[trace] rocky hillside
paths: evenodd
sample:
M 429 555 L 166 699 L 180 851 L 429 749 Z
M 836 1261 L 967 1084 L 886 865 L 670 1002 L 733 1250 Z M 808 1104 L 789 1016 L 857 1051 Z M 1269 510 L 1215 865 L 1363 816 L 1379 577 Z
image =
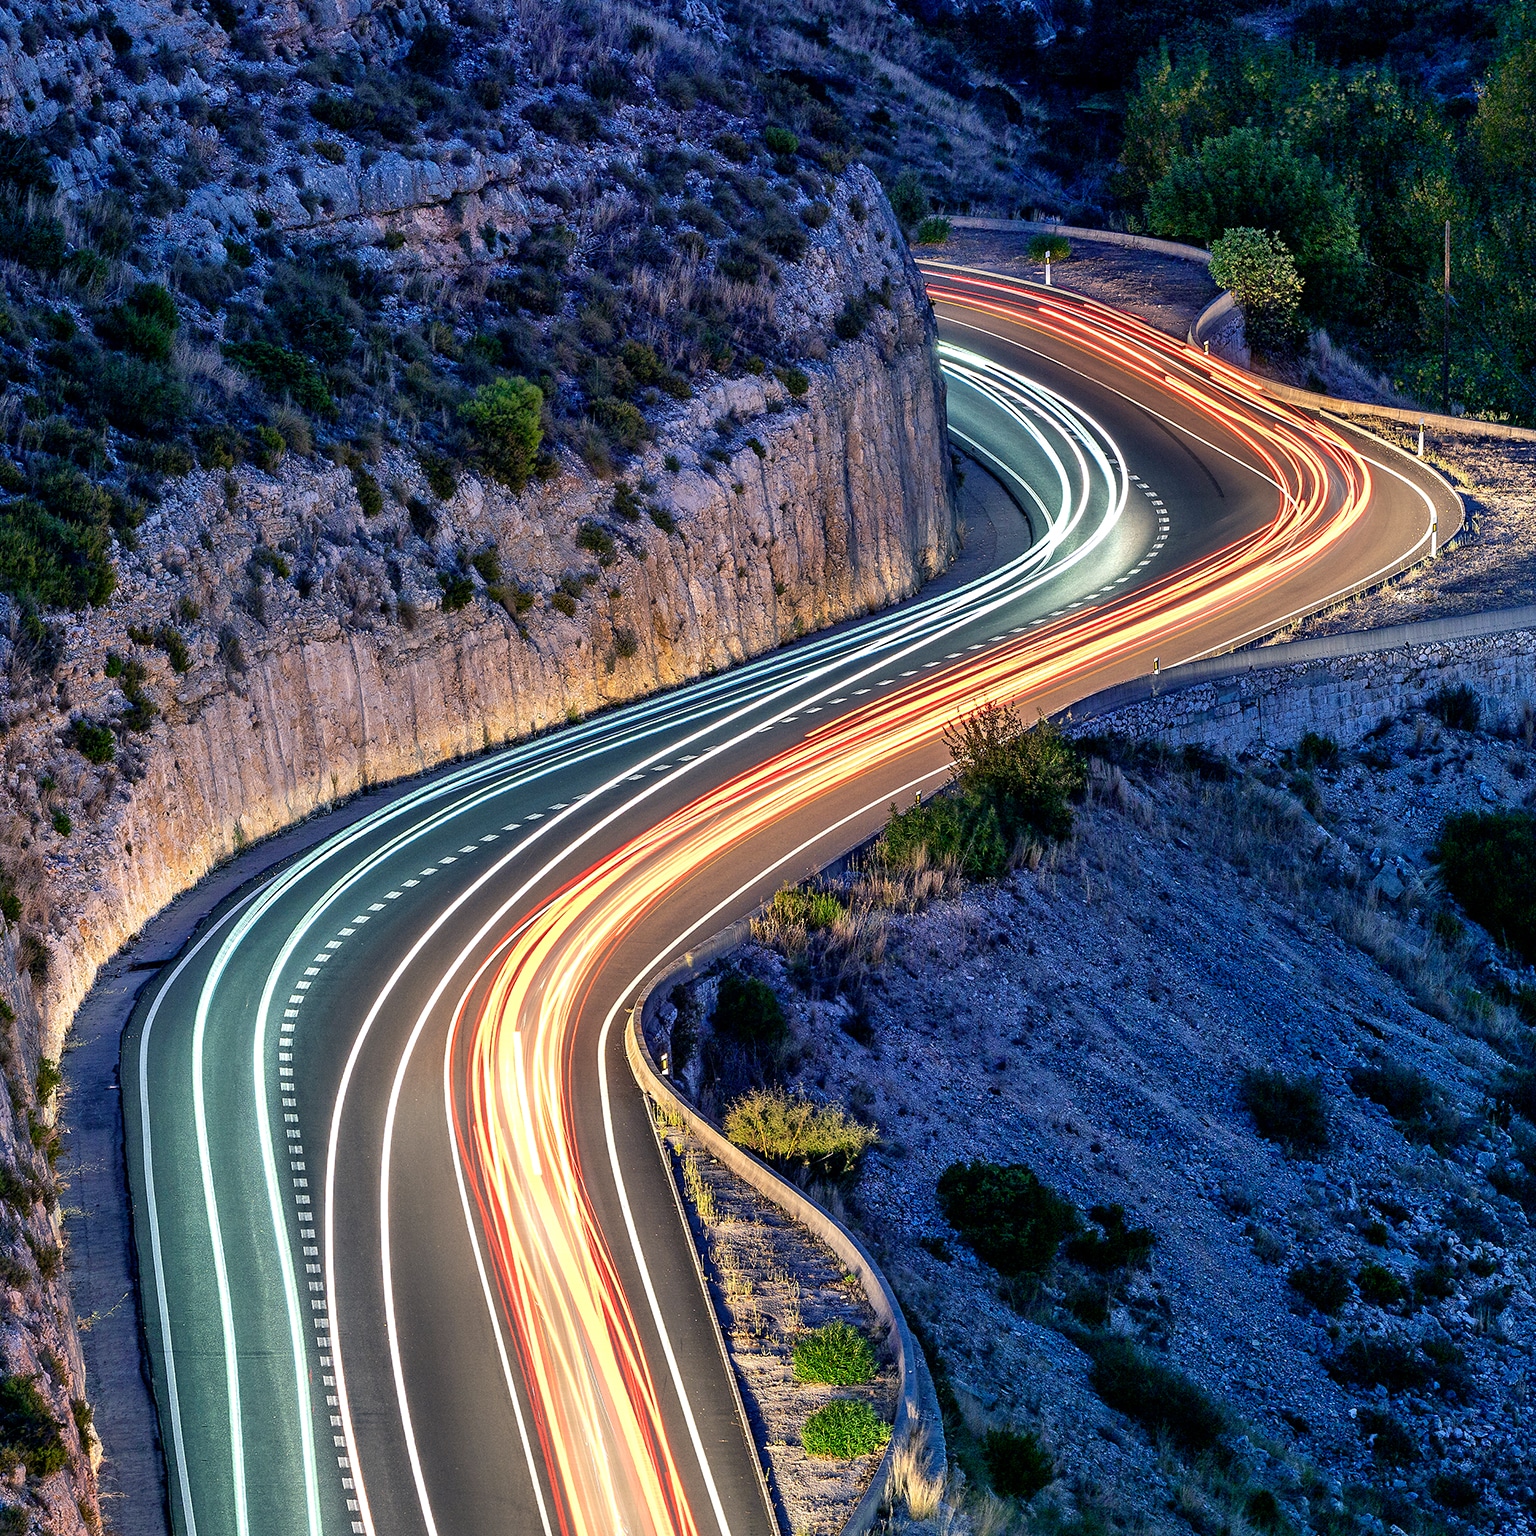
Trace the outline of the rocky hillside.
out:
M 356 791 L 684 679 L 910 593 L 954 556 L 957 532 L 931 316 L 898 219 L 842 116 L 742 52 L 716 11 L 600 5 L 191 6 L 100 9 L 55 3 L 0 10 L 0 905 L 11 958 L 13 1123 L 0 1115 L 0 1163 L 18 1180 L 4 1380 L 0 1443 L 19 1529 L 55 1505 L 87 1419 L 66 1302 L 48 1161 L 58 1061 L 72 1013 L 100 963 L 165 902 L 239 847 Z M 86 1472 L 69 1498 L 98 1518 Z
M 963 1473 L 944 1521 L 913 1530 L 1402 1533 L 1528 1532 L 1536 1518 L 1529 1361 L 1536 1275 L 1531 971 L 1451 900 L 1431 858 L 1447 818 L 1466 811 L 1520 812 L 1535 764 L 1529 721 L 1450 695 L 1390 717 L 1352 752 L 1320 737 L 1234 765 L 1196 747 L 1179 754 L 1124 738 L 1095 742 L 1089 792 L 1072 835 L 996 884 L 964 887 L 942 869 L 844 878 L 815 904 L 783 899 L 732 963 L 769 984 L 783 1007 L 789 1035 L 745 1065 L 879 1127 L 857 1179 L 838 1191 L 903 1297 L 946 1398 L 950 1449 Z M 689 1079 L 723 1113 L 744 1064 L 718 1029 L 703 1028 L 688 1051 Z M 1469 902 L 1506 880 L 1502 859 L 1463 889 Z M 710 1018 L 715 981 L 697 986 L 694 1028 Z

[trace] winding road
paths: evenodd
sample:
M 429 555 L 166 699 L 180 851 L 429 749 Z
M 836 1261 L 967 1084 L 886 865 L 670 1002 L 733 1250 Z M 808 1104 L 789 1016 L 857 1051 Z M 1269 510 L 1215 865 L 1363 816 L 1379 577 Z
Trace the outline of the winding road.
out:
M 952 436 L 970 460 L 968 555 L 919 598 L 679 689 L 432 776 L 384 809 L 313 848 L 217 913 L 141 1001 L 123 1041 L 123 1099 L 146 1340 L 161 1422 L 173 1528 L 187 1536 L 527 1533 L 772 1533 L 776 1520 L 746 1440 L 644 1103 L 623 1057 L 626 1011 L 667 961 L 870 834 L 890 809 L 945 780 L 942 732 L 957 716 L 993 699 L 1050 711 L 1110 684 L 1242 641 L 1427 551 L 1434 516 L 1452 533 L 1458 503 L 1434 476 L 1371 438 L 1267 402 L 1242 376 L 1118 313 L 1058 293 L 925 263 L 940 325 Z

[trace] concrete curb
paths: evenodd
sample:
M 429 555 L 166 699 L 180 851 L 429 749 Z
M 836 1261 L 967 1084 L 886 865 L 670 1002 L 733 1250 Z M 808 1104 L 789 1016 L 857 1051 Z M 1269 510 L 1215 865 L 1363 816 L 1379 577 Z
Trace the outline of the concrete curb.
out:
M 993 219 L 966 216 L 946 215 L 951 226 L 957 229 L 974 229 L 1031 234 L 1047 233 L 1142 250 L 1208 265 L 1211 258 L 1208 250 L 1178 242 L 1106 229 L 1070 226 L 1049 221 Z
M 1211 681 L 1251 673 L 1278 671 L 1311 663 L 1460 640 L 1536 630 L 1536 604 L 1514 608 L 1283 643 L 1185 663 L 1155 677 L 1137 679 L 1086 697 L 1052 717 L 1059 723 L 1076 727 L 1133 705 L 1167 697 Z
M 940 1408 L 929 1371 L 890 1285 L 859 1240 L 820 1206 L 752 1154 L 732 1144 L 716 1126 L 680 1096 L 660 1074 L 646 1044 L 643 1027 L 670 986 L 694 976 L 747 938 L 750 926 L 742 920 L 691 950 L 648 985 L 628 1016 L 625 1053 L 641 1090 L 683 1118 L 690 1130 L 727 1169 L 769 1199 L 830 1247 L 859 1280 L 878 1321 L 885 1326 L 895 1347 L 899 1372 L 897 1408 L 891 1438 L 867 1491 L 844 1526 L 842 1536 L 861 1536 L 874 1529 L 888 1491 L 895 1452 L 920 1437 L 925 1440 L 930 1474 L 942 1477 L 947 1459 Z

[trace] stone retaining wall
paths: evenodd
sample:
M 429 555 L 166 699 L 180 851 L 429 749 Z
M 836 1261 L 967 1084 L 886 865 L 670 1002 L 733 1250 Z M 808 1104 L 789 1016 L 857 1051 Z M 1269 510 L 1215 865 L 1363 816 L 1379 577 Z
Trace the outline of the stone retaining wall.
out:
M 1162 739 L 1174 745 L 1200 743 L 1227 754 L 1291 746 L 1309 730 L 1350 745 L 1359 741 L 1385 717 L 1419 705 L 1441 688 L 1467 685 L 1482 698 L 1485 721 L 1517 723 L 1526 705 L 1536 706 L 1536 628 L 1506 633 L 1401 645 L 1354 655 L 1310 660 L 1196 682 L 1188 687 L 1100 712 L 1087 700 L 1067 717 L 1067 730 L 1076 735 L 1115 732 Z

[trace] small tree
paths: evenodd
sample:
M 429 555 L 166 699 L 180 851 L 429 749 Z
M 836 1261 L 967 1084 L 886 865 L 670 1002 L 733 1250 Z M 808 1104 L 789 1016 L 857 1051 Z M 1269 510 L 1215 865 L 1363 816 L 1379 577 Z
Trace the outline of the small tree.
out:
M 903 229 L 909 229 L 918 224 L 929 214 L 931 206 L 928 196 L 916 173 L 905 169 L 888 190 L 888 196 L 891 207 Z
M 1243 314 L 1248 341 L 1258 351 L 1271 353 L 1293 349 L 1300 335 L 1298 311 L 1303 285 L 1290 251 L 1278 235 L 1261 229 L 1240 227 L 1228 229 L 1212 246 L 1211 276 L 1220 286 L 1232 292 Z
M 478 388 L 473 398 L 459 408 L 459 416 L 473 435 L 476 451 L 492 476 L 515 491 L 521 490 L 532 473 L 542 438 L 542 394 L 538 386 L 521 377 L 504 376 Z

